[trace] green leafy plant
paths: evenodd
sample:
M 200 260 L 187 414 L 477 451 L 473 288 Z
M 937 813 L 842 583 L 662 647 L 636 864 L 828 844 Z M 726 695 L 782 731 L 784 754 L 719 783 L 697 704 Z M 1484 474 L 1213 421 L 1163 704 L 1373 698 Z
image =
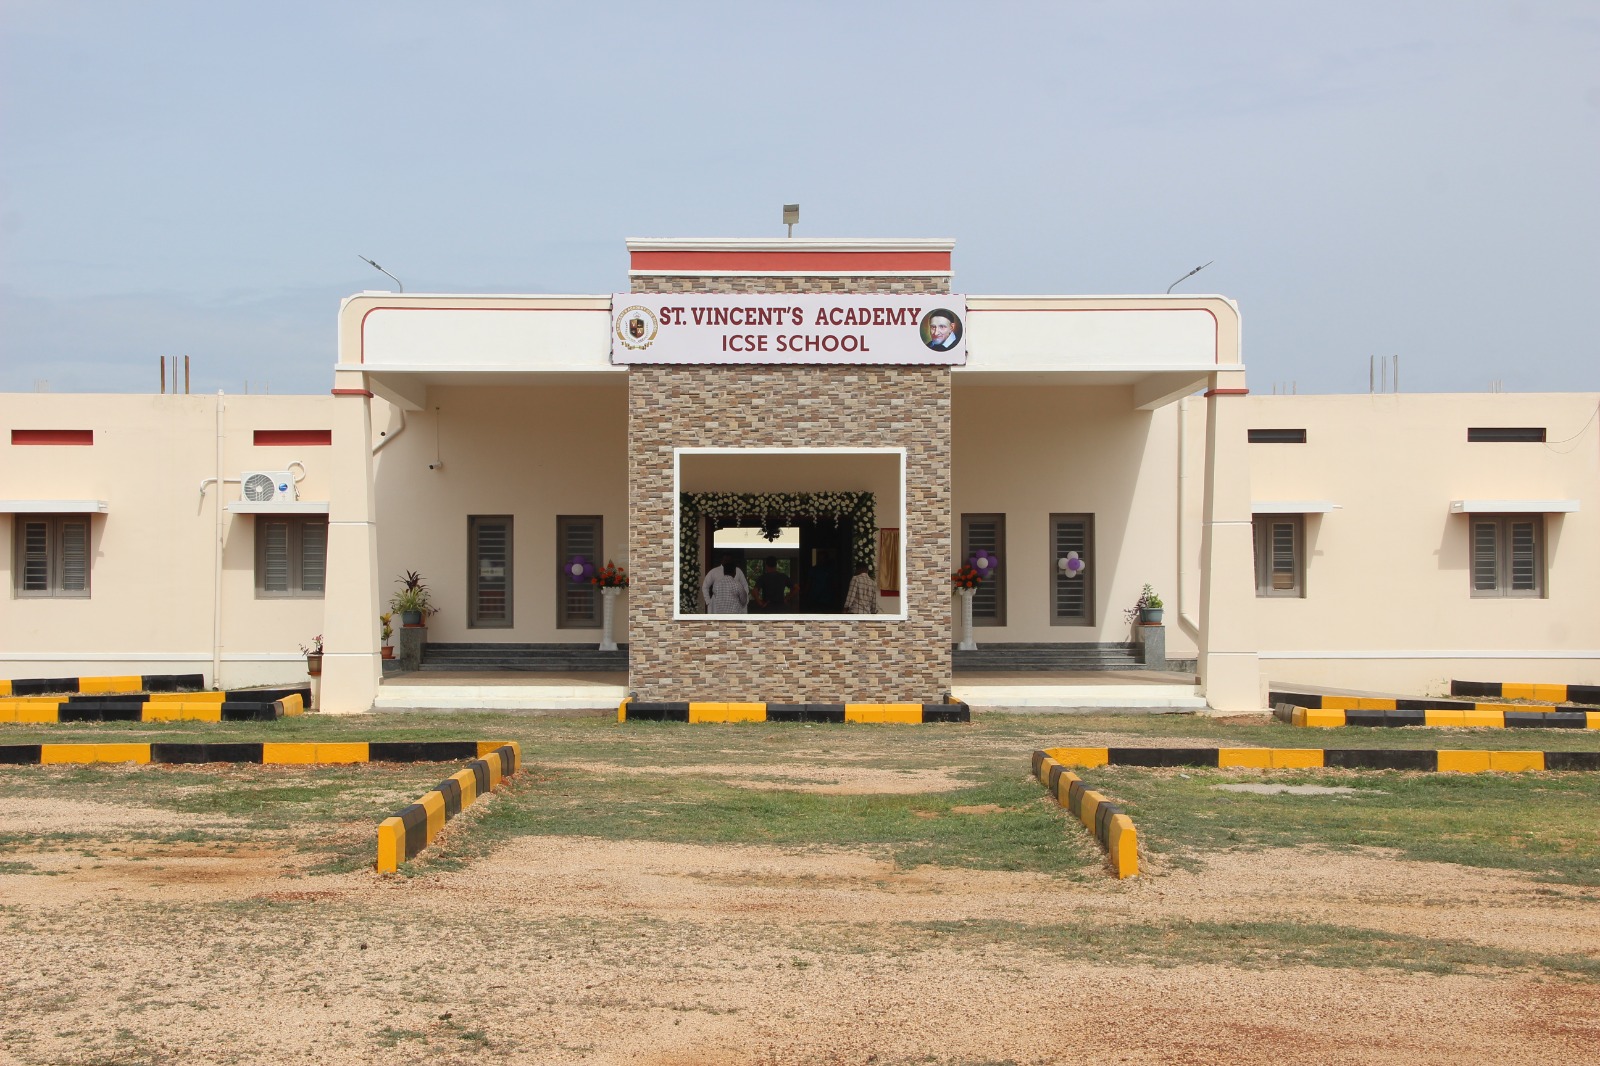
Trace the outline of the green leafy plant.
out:
M 418 612 L 425 616 L 433 613 L 437 613 L 431 602 L 431 593 L 417 571 L 407 571 L 397 582 L 402 586 L 399 591 L 392 595 L 389 604 L 392 611 L 401 613 Z
M 1150 584 L 1146 583 L 1134 605 L 1123 612 L 1128 623 L 1139 623 L 1141 616 L 1140 612 L 1145 609 L 1160 609 L 1164 607 L 1164 602 Z

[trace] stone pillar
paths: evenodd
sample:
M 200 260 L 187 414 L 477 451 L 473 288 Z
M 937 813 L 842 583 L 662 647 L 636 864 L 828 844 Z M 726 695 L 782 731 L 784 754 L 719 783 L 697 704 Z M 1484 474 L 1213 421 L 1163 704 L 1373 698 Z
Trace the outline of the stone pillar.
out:
M 1199 619 L 1199 678 L 1209 706 L 1215 711 L 1257 711 L 1263 704 L 1255 627 L 1255 593 L 1249 459 L 1243 401 L 1246 391 L 1243 372 L 1218 372 L 1206 396 L 1208 414 L 1205 459 Z
M 370 393 L 365 390 L 361 374 L 341 371 L 336 374 L 335 405 L 324 615 L 324 652 L 321 700 L 324 713 L 358 713 L 370 710 L 376 697 L 382 669 L 375 498 L 371 436 Z

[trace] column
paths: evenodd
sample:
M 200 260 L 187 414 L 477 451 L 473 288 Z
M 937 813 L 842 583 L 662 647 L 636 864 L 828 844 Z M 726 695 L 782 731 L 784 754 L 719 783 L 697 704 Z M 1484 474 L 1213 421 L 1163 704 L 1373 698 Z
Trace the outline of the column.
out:
M 1255 590 L 1249 460 L 1243 398 L 1247 395 L 1243 372 L 1217 372 L 1206 395 L 1207 413 L 1199 618 L 1199 673 L 1207 702 L 1214 711 L 1249 712 L 1264 707 L 1255 631 Z
M 325 647 L 320 704 L 324 713 L 360 713 L 372 709 L 381 677 L 380 586 L 377 570 L 376 514 L 371 437 L 371 393 L 366 390 L 360 374 L 336 373 L 332 459 L 334 466 L 331 487 L 324 617 Z

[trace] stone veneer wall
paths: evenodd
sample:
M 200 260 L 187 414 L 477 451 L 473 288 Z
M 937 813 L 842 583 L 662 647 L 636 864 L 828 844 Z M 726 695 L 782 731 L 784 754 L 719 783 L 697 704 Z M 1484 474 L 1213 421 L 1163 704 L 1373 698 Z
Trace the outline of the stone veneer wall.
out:
M 632 367 L 629 372 L 629 528 L 629 687 L 643 700 L 808 702 L 937 702 L 951 684 L 952 597 L 947 572 L 950 555 L 950 371 L 945 367 L 791 366 Z M 856 616 L 848 620 L 757 621 L 754 615 L 731 621 L 703 615 L 675 621 L 673 451 L 675 447 L 779 447 L 787 446 L 906 447 L 905 569 L 901 590 L 910 611 L 906 622 Z
M 630 688 L 641 700 L 808 702 L 937 702 L 951 686 L 952 596 L 947 573 L 951 553 L 951 375 L 948 367 L 739 365 L 681 367 L 638 365 L 629 370 L 629 654 Z M 904 622 L 872 617 L 785 621 L 699 616 L 675 620 L 673 450 L 682 447 L 790 447 L 902 447 L 907 450 L 902 595 L 909 616 Z M 947 277 L 635 277 L 635 292 L 948 292 Z

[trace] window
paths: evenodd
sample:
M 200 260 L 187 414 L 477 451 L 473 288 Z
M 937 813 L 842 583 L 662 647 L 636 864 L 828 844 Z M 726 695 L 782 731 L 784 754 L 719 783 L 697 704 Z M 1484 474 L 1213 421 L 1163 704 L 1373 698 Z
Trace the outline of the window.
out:
M 468 516 L 468 628 L 510 628 L 513 624 L 512 601 L 512 516 Z
M 1051 553 L 1049 561 L 1052 585 L 1051 606 L 1051 625 L 1094 625 L 1094 566 L 1087 565 L 1081 570 L 1063 568 L 1062 563 L 1073 553 L 1086 564 L 1091 564 L 1093 559 L 1093 514 L 1051 514 L 1050 519 L 1050 535 Z
M 999 563 L 995 577 L 980 584 L 972 600 L 973 620 L 974 626 L 1004 626 L 1006 622 L 1006 588 L 1008 559 L 1005 548 L 1005 514 L 964 514 L 961 518 L 961 555 L 957 565 L 963 565 L 978 549 L 984 549 L 998 557 Z
M 1476 597 L 1543 597 L 1545 588 L 1542 515 L 1476 516 L 1471 519 L 1471 594 Z
M 1257 597 L 1304 597 L 1303 515 L 1256 515 L 1253 521 Z
M 1546 427 L 1468 427 L 1467 438 L 1469 443 L 1546 442 Z
M 557 566 L 559 571 L 557 597 L 557 628 L 598 629 L 601 625 L 601 597 L 597 586 L 573 583 L 564 568 L 577 555 L 597 566 L 602 565 L 603 529 L 601 516 L 557 516 Z
M 14 568 L 15 591 L 18 597 L 89 597 L 89 520 L 86 516 L 18 515 L 15 528 L 16 560 Z
M 257 514 L 256 519 L 256 593 L 258 598 L 322 598 L 325 589 L 328 521 L 323 517 L 269 517 Z
M 1307 433 L 1305 429 L 1271 428 L 1273 429 L 1247 429 L 1247 439 L 1249 443 L 1288 443 L 1303 444 L 1307 442 Z

